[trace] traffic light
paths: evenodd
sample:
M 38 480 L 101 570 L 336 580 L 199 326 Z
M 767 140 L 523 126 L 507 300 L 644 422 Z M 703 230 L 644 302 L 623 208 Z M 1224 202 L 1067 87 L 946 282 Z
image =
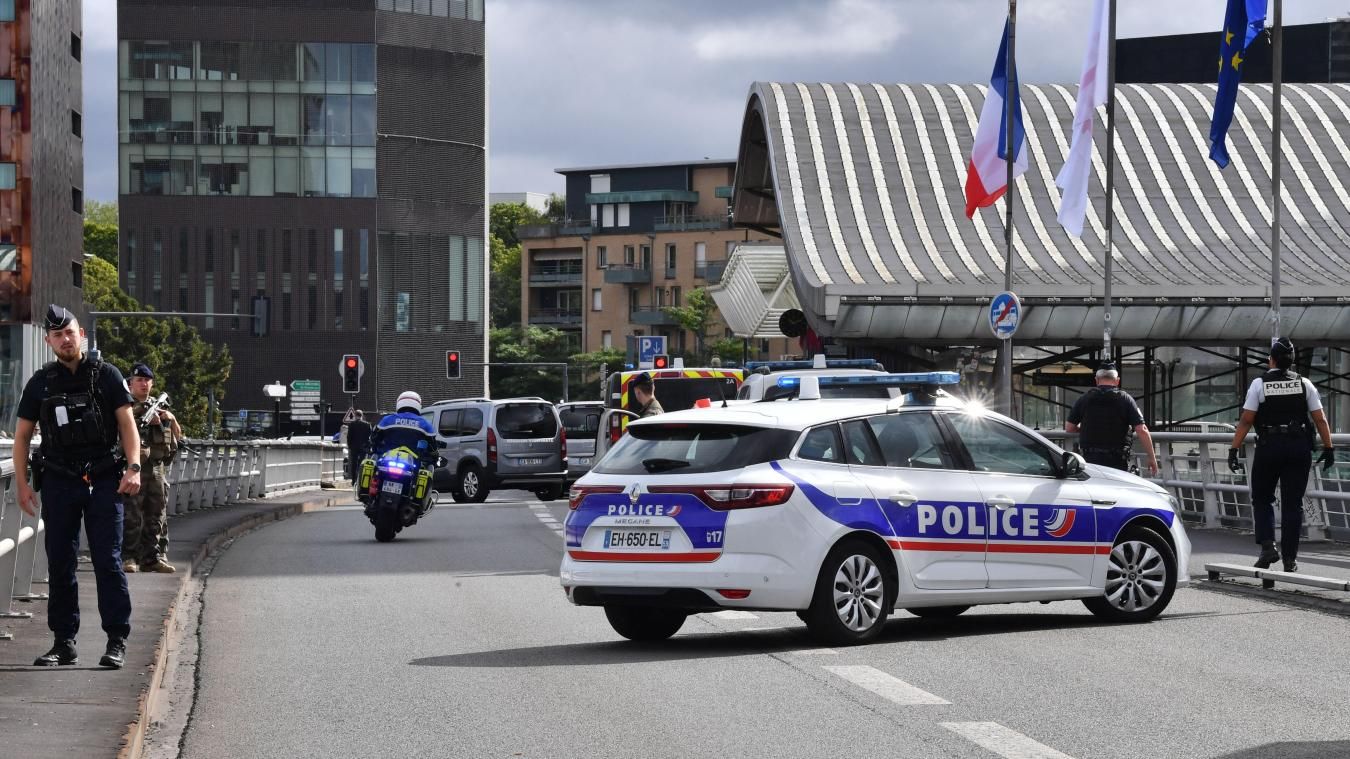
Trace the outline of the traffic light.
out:
M 361 360 L 358 354 L 345 354 L 343 358 L 342 368 L 343 388 L 343 393 L 354 394 L 359 393 L 361 377 Z
M 668 369 L 670 365 L 670 360 L 668 354 L 658 354 L 653 356 L 652 368 L 659 370 Z
M 459 350 L 448 350 L 446 353 L 446 375 L 447 379 L 455 380 L 461 378 L 461 358 Z

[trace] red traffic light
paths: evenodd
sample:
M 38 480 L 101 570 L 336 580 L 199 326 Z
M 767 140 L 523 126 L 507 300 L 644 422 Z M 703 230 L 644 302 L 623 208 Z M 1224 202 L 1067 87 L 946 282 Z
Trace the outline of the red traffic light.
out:
M 445 355 L 446 357 L 446 373 L 447 379 L 455 380 L 461 378 L 460 352 L 457 350 L 448 350 Z
M 653 369 L 665 369 L 669 368 L 669 356 L 664 354 L 658 354 L 653 357 Z
M 355 369 L 358 365 L 358 360 L 355 356 L 350 356 L 346 358 L 346 367 L 350 369 Z

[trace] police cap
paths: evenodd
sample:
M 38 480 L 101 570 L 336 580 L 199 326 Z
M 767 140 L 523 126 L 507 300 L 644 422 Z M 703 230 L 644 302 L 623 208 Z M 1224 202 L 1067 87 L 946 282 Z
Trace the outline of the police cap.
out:
M 1293 354 L 1295 349 L 1293 343 L 1288 338 L 1283 337 L 1272 340 L 1270 351 L 1271 357 L 1282 355 L 1289 355 Z
M 49 331 L 63 329 L 71 323 L 75 318 L 71 312 L 63 307 L 54 304 L 50 304 L 47 310 L 44 321 L 44 330 Z
M 643 372 L 633 377 L 632 384 L 640 386 L 653 386 L 653 379 L 650 373 L 646 372 Z
M 131 376 L 136 377 L 142 377 L 154 380 L 155 376 L 152 370 L 144 363 L 136 363 L 131 370 Z

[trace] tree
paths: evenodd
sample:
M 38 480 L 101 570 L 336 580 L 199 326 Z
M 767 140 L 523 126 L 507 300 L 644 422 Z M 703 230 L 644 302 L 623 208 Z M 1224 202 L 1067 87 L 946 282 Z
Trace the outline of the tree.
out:
M 604 400 L 601 384 L 605 377 L 598 376 L 602 367 L 611 372 L 623 369 L 626 357 L 625 350 L 621 348 L 609 348 L 586 353 L 573 354 L 569 361 L 580 370 L 580 383 L 574 383 L 571 394 L 571 400 Z
M 491 234 L 501 239 L 506 246 L 519 246 L 518 228 L 525 225 L 544 224 L 548 221 L 545 216 L 533 208 L 523 203 L 495 203 L 490 210 L 490 221 L 489 230 Z
M 136 362 L 146 362 L 156 372 L 155 390 L 169 393 L 173 410 L 188 436 L 203 436 L 207 430 L 208 395 L 213 390 L 218 405 L 224 397 L 224 386 L 233 365 L 227 347 L 215 348 L 203 340 L 195 328 L 176 318 L 144 317 L 104 317 L 97 320 L 97 346 L 103 358 L 125 372 Z M 116 267 L 100 258 L 93 258 L 86 263 L 84 274 L 85 299 L 93 311 L 146 311 L 140 303 L 119 288 Z
M 117 204 L 113 202 L 86 201 L 83 225 L 83 252 L 101 259 L 117 267 L 118 263 L 118 213 Z
M 490 239 L 491 290 L 490 295 L 490 325 L 495 328 L 505 328 L 519 324 L 521 308 L 521 245 L 509 246 L 501 239 L 494 234 Z
M 566 201 L 565 197 L 552 192 L 546 204 L 545 215 L 548 221 L 556 223 L 566 220 Z
M 710 356 L 715 355 L 725 364 L 732 363 L 739 364 L 745 351 L 742 338 L 731 337 L 733 338 L 721 338 L 711 341 L 708 347 Z
M 529 362 L 567 363 L 569 356 L 568 334 L 556 329 L 517 325 L 506 328 L 493 328 L 490 334 L 490 362 L 497 363 Z M 503 398 L 525 396 L 537 396 L 555 400 L 563 397 L 562 373 L 558 367 L 491 367 L 489 386 L 491 398 Z
M 717 319 L 718 312 L 714 301 L 705 288 L 700 287 L 689 293 L 685 299 L 685 305 L 665 307 L 664 311 L 678 323 L 680 327 L 693 333 L 695 340 L 695 354 L 699 363 L 704 366 L 710 357 L 707 347 L 708 343 L 708 332 Z

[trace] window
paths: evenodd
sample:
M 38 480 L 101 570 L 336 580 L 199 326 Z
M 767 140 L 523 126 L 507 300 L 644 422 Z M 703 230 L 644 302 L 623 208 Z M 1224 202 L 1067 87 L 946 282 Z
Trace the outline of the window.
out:
M 935 419 L 929 413 L 902 413 L 871 417 L 868 421 L 887 465 L 894 467 L 948 469 L 956 468 L 955 456 L 951 452 L 942 437 Z
M 1039 442 L 1022 432 L 997 421 L 973 414 L 960 413 L 947 416 L 968 451 L 976 471 L 1054 477 L 1059 471 L 1050 450 Z
M 82 117 L 80 113 L 72 109 L 71 114 L 71 126 L 73 135 L 78 138 L 82 138 Z
M 884 466 L 885 462 L 870 428 L 865 420 L 854 420 L 843 423 L 843 432 L 846 443 L 846 451 L 849 463 L 864 466 Z
M 672 288 L 671 306 L 681 306 L 682 293 L 682 289 L 679 285 Z
M 602 348 L 609 349 L 613 347 L 613 338 L 612 331 L 606 330 L 602 332 Z
M 72 282 L 73 286 L 78 289 L 82 289 L 83 285 L 83 263 L 79 261 L 71 261 Z
M 602 311 L 602 289 L 598 288 L 594 288 L 591 292 L 591 307 L 593 311 Z
M 837 424 L 830 424 L 825 426 L 812 429 L 805 435 L 797 453 L 798 457 L 802 459 L 831 463 L 844 463 L 843 446 Z
M 666 278 L 674 278 L 677 264 L 677 247 L 675 243 L 667 243 L 665 247 L 665 258 Z
M 605 174 L 590 175 L 590 193 L 610 193 L 610 175 Z
M 15 21 L 15 7 L 14 0 L 0 0 L 0 21 Z
M 470 436 L 475 435 L 481 430 L 483 423 L 483 414 L 481 410 L 476 408 L 468 408 L 463 410 L 463 414 L 459 423 L 459 431 L 461 436 Z
M 11 162 L 0 162 L 0 190 L 11 190 L 16 188 L 16 183 L 17 179 L 16 172 L 16 164 Z
M 622 227 L 626 227 L 630 226 L 630 204 L 626 203 L 622 203 L 617 205 L 617 226 Z
M 83 195 L 81 188 L 72 188 L 71 193 L 72 207 L 75 212 L 82 215 L 84 210 Z
M 525 404 L 515 403 L 501 406 L 497 411 L 495 422 L 497 433 L 504 439 L 531 439 L 550 438 L 556 436 L 558 428 L 556 416 L 552 406 L 534 403 Z
M 459 423 L 462 411 L 458 409 L 441 411 L 439 416 L 438 431 L 441 436 L 450 437 L 454 437 L 459 435 Z
M 0 79 L 0 106 L 15 106 L 17 103 L 17 95 L 15 81 L 12 79 Z
M 614 204 L 606 204 L 602 206 L 602 227 L 611 227 L 615 226 L 614 219 Z
M 797 438 L 796 431 L 735 425 L 701 424 L 684 424 L 674 425 L 653 424 L 628 427 L 628 432 L 610 451 L 592 471 L 602 474 L 643 475 L 664 472 L 687 474 L 731 471 L 787 457 Z
M 603 269 L 607 267 L 607 247 L 602 245 L 596 247 L 596 267 L 599 269 Z
M 624 265 L 631 265 L 635 263 L 635 247 L 632 245 L 624 245 Z
M 72 56 L 76 61 L 80 61 L 82 56 L 82 45 L 80 36 L 72 32 L 70 35 L 70 51 Z

